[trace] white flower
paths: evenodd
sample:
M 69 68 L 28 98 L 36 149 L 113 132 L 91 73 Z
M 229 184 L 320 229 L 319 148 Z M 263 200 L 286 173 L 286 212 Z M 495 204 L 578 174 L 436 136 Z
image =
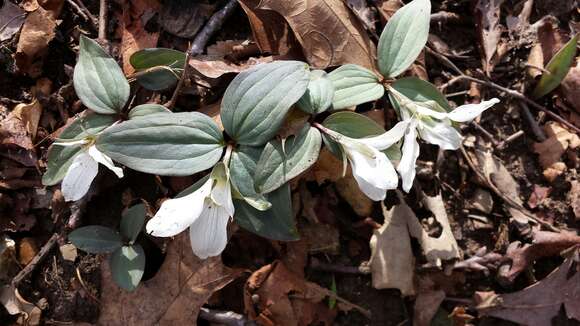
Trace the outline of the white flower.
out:
M 478 116 L 484 111 L 500 101 L 496 98 L 476 104 L 469 104 L 460 106 L 450 112 L 445 112 L 435 101 L 419 102 L 414 102 L 392 88 L 389 88 L 390 92 L 396 100 L 399 105 L 400 113 L 403 121 L 409 121 L 408 128 L 405 133 L 404 138 L 404 143 L 402 149 L 402 157 L 397 167 L 397 170 L 401 176 L 403 190 L 408 192 L 412 186 L 415 175 L 415 171 L 416 161 L 419 154 L 419 145 L 416 139 L 417 135 L 422 139 L 428 143 L 434 144 L 445 150 L 455 150 L 459 148 L 462 140 L 462 136 L 454 127 L 452 121 L 459 122 L 469 122 Z
M 214 167 L 207 181 L 199 188 L 190 194 L 177 198 L 164 201 L 156 214 L 146 225 L 147 232 L 154 236 L 163 237 L 169 237 L 177 235 L 189 227 L 191 244 L 193 252 L 202 259 L 218 255 L 225 249 L 227 242 L 227 225 L 234 212 L 229 175 L 229 170 L 222 161 Z
M 91 144 L 91 140 L 87 139 L 83 139 L 79 141 L 67 142 L 57 142 L 53 145 L 66 146 L 83 146 L 82 150 L 74 159 L 69 167 L 61 184 L 61 188 L 65 201 L 75 201 L 80 199 L 85 196 L 98 172 L 98 163 L 102 164 L 115 173 L 119 178 L 123 178 L 123 170 L 115 166 L 111 158 L 99 151 L 94 144 Z
M 378 201 L 385 199 L 387 189 L 395 189 L 398 184 L 398 176 L 392 164 L 387 157 L 382 151 L 390 147 L 400 139 L 407 128 L 408 121 L 401 121 L 390 130 L 378 136 L 357 139 L 351 138 L 321 126 L 322 131 L 329 136 L 341 146 L 343 153 L 346 157 L 352 168 L 353 175 L 363 193 L 373 200 Z

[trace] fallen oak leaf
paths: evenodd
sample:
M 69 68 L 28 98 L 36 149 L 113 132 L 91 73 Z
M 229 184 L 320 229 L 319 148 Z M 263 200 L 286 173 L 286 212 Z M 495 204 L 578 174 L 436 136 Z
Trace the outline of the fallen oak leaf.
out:
M 189 245 L 188 234 L 182 234 L 173 239 L 169 244 L 166 256 L 160 269 L 154 277 L 144 282 L 132 292 L 124 291 L 113 282 L 108 264 L 102 264 L 101 312 L 99 318 L 98 325 L 195 325 L 200 308 L 214 292 L 219 290 L 244 273 L 242 269 L 231 269 L 223 265 L 220 257 L 201 260 L 194 256 Z
M 549 257 L 558 255 L 569 248 L 580 245 L 580 237 L 573 232 L 563 231 L 559 233 L 546 231 L 537 231 L 532 231 L 532 242 L 528 244 L 523 244 L 518 241 L 511 243 L 508 247 L 505 257 L 509 263 L 503 268 L 499 268 L 498 279 L 502 284 L 507 285 L 511 284 L 515 281 L 516 277 L 532 265 L 537 260 L 544 257 Z
M 243 0 L 244 4 L 251 9 L 273 10 L 283 16 L 290 26 L 302 48 L 307 60 L 313 67 L 322 68 L 348 63 L 358 64 L 367 68 L 373 69 L 375 65 L 376 49 L 362 25 L 345 3 L 339 0 L 304 1 L 300 2 L 264 0 L 260 1 L 252 0 Z
M 55 29 L 57 25 L 54 13 L 44 9 L 43 7 L 38 7 L 35 11 L 31 12 L 26 18 L 21 31 L 16 53 L 14 57 L 17 66 L 20 72 L 28 75 L 33 78 L 39 77 L 42 72 L 42 58 L 45 54 L 47 50 L 49 42 L 55 37 Z
M 559 312 L 563 305 L 569 319 L 580 321 L 580 275 L 579 252 L 576 248 L 571 257 L 567 258 L 562 265 L 542 280 L 518 292 L 498 295 L 493 292 L 477 292 L 474 299 L 477 304 L 476 308 L 481 315 L 491 316 L 530 326 L 540 326 L 552 324 L 552 320 Z
M 409 233 L 407 219 L 416 218 L 410 207 L 403 201 L 402 201 L 388 210 L 384 203 L 381 203 L 384 219 L 382 226 L 378 229 L 374 230 L 369 244 L 371 249 L 371 256 L 368 264 L 371 270 L 373 287 L 379 289 L 392 288 L 396 288 L 400 290 L 403 296 L 415 295 L 414 278 L 415 260 L 413 255 Z
M 158 0 L 133 0 L 125 2 L 122 12 L 121 23 L 121 41 L 120 48 L 123 64 L 123 70 L 126 75 L 130 75 L 136 71 L 130 63 L 130 57 L 136 52 L 143 49 L 156 47 L 159 36 L 159 31 L 150 32 L 145 26 L 149 20 L 158 12 L 160 6 Z

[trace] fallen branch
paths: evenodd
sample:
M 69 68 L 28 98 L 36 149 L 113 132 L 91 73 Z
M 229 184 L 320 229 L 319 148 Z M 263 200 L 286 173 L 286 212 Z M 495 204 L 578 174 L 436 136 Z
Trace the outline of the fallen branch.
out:
M 36 267 L 46 256 L 57 242 L 59 235 L 56 233 L 54 233 L 30 262 L 14 277 L 11 283 L 11 287 L 17 288 L 21 281 L 25 279 L 30 273 L 34 271 Z
M 468 80 L 485 86 L 490 87 L 505 93 L 510 96 L 522 101 L 535 108 L 544 112 L 555 120 L 568 127 L 580 135 L 580 129 L 557 114 L 538 104 L 523 94 L 517 91 L 504 87 L 493 82 L 476 78 L 465 74 L 452 62 L 446 57 L 428 47 L 426 47 L 428 53 L 432 54 L 434 56 L 445 65 L 454 71 L 459 75 L 454 78 L 457 80 Z
M 226 19 L 232 15 L 238 4 L 236 0 L 229 0 L 229 2 L 220 10 L 212 15 L 212 16 L 200 32 L 196 36 L 189 50 L 186 55 L 184 68 L 180 79 L 169 102 L 165 106 L 171 110 L 175 104 L 180 92 L 183 87 L 185 79 L 188 77 L 191 69 L 189 62 L 190 58 L 202 53 L 209 40 L 222 26 Z

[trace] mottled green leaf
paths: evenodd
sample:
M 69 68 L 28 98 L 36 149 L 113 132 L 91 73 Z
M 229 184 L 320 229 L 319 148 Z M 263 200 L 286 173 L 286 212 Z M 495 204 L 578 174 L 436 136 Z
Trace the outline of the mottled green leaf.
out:
M 134 245 L 130 246 L 124 246 L 114 251 L 111 255 L 109 260 L 111 269 L 112 277 L 116 284 L 128 291 L 133 291 L 138 285 L 144 273 L 145 264 L 146 260 L 143 248 L 139 245 Z
M 141 203 L 133 206 L 126 210 L 123 215 L 121 220 L 120 227 L 121 234 L 132 244 L 137 238 L 143 227 L 144 222 L 146 217 L 147 211 L 146 205 Z
M 164 106 L 159 104 L 144 104 L 136 106 L 135 107 L 131 109 L 128 115 L 129 119 L 133 119 L 142 117 L 148 115 L 158 113 L 171 113 L 171 111 Z
M 288 184 L 279 188 L 275 191 L 266 195 L 267 199 L 272 203 L 272 207 L 265 211 L 260 211 L 254 208 L 242 200 L 234 200 L 235 210 L 234 221 L 243 228 L 260 236 L 270 239 L 284 241 L 299 240 L 299 235 L 295 223 L 292 207 L 290 188 Z
M 85 106 L 98 113 L 105 114 L 112 114 L 119 113 L 126 104 L 130 94 L 130 87 L 121 69 L 115 60 L 108 54 L 93 40 L 81 35 L 80 42 L 80 52 L 78 61 L 75 66 L 73 78 L 74 87 L 79 98 Z
M 151 174 L 180 176 L 193 174 L 210 168 L 218 161 L 222 154 L 224 145 L 222 133 L 214 121 L 206 115 L 197 112 L 167 113 L 150 114 L 141 118 L 127 121 L 107 129 L 97 138 L 96 147 L 114 160 L 135 170 Z
M 326 111 L 332 104 L 334 93 L 334 87 L 332 81 L 327 76 L 326 72 L 319 70 L 315 70 L 310 72 L 310 81 L 307 90 L 297 103 L 297 106 L 306 113 L 317 114 Z
M 180 51 L 164 48 L 148 48 L 136 52 L 130 57 L 130 62 L 137 72 L 136 75 L 137 81 L 144 87 L 151 90 L 162 90 L 170 87 L 177 83 L 178 79 L 181 74 L 185 64 L 186 53 Z
M 239 144 L 255 146 L 263 145 L 273 137 L 278 131 L 292 105 L 300 99 L 306 90 L 309 80 L 309 74 L 308 67 L 305 63 L 296 61 L 276 61 L 270 63 L 260 64 L 237 75 L 232 81 L 226 90 L 221 105 L 221 118 L 225 131 Z
M 416 59 L 426 44 L 429 32 L 430 17 L 431 5 L 430 0 L 414 0 L 400 9 L 390 18 L 381 35 L 378 45 L 378 63 L 379 69 L 382 75 L 388 78 L 394 78 L 406 70 Z
M 71 242 L 78 248 L 86 252 L 98 254 L 112 252 L 122 246 L 122 239 L 118 232 L 110 228 L 93 224 L 92 226 L 81 227 L 71 232 L 68 237 Z
M 328 78 L 331 80 L 334 87 L 333 108 L 335 110 L 346 108 L 368 102 L 374 101 L 382 97 L 384 93 L 384 88 L 381 84 L 378 76 L 371 71 L 363 67 L 353 64 L 348 64 L 342 66 L 328 74 Z
M 256 190 L 261 193 L 268 193 L 273 191 L 308 169 L 318 158 L 322 142 L 322 138 L 318 129 L 314 128 L 307 124 L 303 128 L 298 135 L 288 140 L 283 144 L 278 140 L 270 141 L 265 147 L 256 166 L 256 172 L 254 177 Z

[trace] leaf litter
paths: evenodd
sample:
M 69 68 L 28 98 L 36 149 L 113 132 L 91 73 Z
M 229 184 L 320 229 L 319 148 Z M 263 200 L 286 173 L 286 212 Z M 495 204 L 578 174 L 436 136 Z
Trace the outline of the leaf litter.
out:
M 316 165 L 292 182 L 294 209 L 303 240 L 287 244 L 238 232 L 250 240 L 230 244 L 223 257 L 200 262 L 190 254 L 188 242 L 181 236 L 161 244 L 166 257 L 157 273 L 131 294 L 115 287 L 106 263 L 92 269 L 85 264 L 93 256 L 76 253 L 63 242 L 37 268 L 48 273 L 51 285 L 40 282 L 37 275 L 16 288 L 7 286 L 14 274 L 2 275 L 2 303 L 13 316 L 10 320 L 20 324 L 54 320 L 100 324 L 197 324 L 201 307 L 212 316 L 212 308 L 234 311 L 263 325 L 358 324 L 399 324 L 405 320 L 421 326 L 442 320 L 465 324 L 491 316 L 531 325 L 546 325 L 562 311 L 566 318 L 579 320 L 578 273 L 578 244 L 577 222 L 580 215 L 578 176 L 578 137 L 573 130 L 533 111 L 534 118 L 548 138 L 536 139 L 520 109 L 486 114 L 476 125 L 466 126 L 478 146 L 467 146 L 463 158 L 422 147 L 422 166 L 432 167 L 436 176 L 417 181 L 425 189 L 436 188 L 435 197 L 422 190 L 405 197 L 398 195 L 398 204 L 374 203 L 361 193 L 350 171 L 342 176 L 343 162 L 325 149 Z M 47 141 L 52 141 L 69 118 L 81 110 L 69 88 L 78 35 L 94 32 L 78 12 L 98 16 L 99 8 L 80 0 L 54 1 L 5 2 L 0 9 L 0 20 L 9 22 L 0 28 L 0 103 L 1 109 L 0 198 L 1 230 L 14 238 L 12 253 L 0 263 L 16 272 L 34 256 L 48 233 L 63 229 L 71 213 L 57 189 L 41 187 L 39 180 L 46 159 Z M 177 104 L 178 110 L 198 108 L 219 121 L 219 97 L 232 76 L 253 65 L 279 59 L 307 60 L 313 67 L 326 68 L 352 62 L 372 69 L 376 54 L 375 37 L 395 11 L 402 6 L 402 1 L 321 1 L 298 2 L 242 0 L 241 8 L 209 43 L 204 54 L 189 59 L 193 71 Z M 523 1 L 516 7 L 511 2 L 479 0 L 474 9 L 463 4 L 439 3 L 435 6 L 429 41 L 431 48 L 459 65 L 467 74 L 517 89 L 522 85 L 532 90 L 556 53 L 574 34 L 571 1 Z M 213 3 L 203 1 L 176 8 L 179 3 L 142 0 L 126 6 L 110 5 L 108 39 L 126 74 L 133 73 L 127 59 L 137 50 L 159 46 L 185 50 L 217 8 Z M 490 89 L 452 79 L 448 72 L 454 73 L 426 52 L 408 73 L 433 82 L 455 103 L 482 99 Z M 577 113 L 578 56 L 574 58 L 560 86 L 542 99 L 541 104 L 572 121 Z M 118 197 L 145 198 L 151 203 L 167 196 L 173 186 L 191 182 L 193 178 L 155 178 L 146 194 L 142 175 L 133 190 L 106 177 L 95 181 Z M 59 312 L 71 307 L 56 307 L 49 291 L 86 298 L 85 304 L 100 309 L 99 315 L 80 312 L 74 318 Z M 393 123 L 395 112 L 381 99 L 371 105 L 357 108 L 382 126 Z M 162 103 L 172 96 L 172 90 L 161 92 L 138 91 L 135 96 L 153 103 Z M 524 135 L 501 147 L 492 145 L 507 139 L 520 129 Z M 70 292 L 57 292 L 56 287 L 64 287 Z M 462 19 L 440 19 L 456 15 Z M 461 296 L 459 304 L 450 300 Z

